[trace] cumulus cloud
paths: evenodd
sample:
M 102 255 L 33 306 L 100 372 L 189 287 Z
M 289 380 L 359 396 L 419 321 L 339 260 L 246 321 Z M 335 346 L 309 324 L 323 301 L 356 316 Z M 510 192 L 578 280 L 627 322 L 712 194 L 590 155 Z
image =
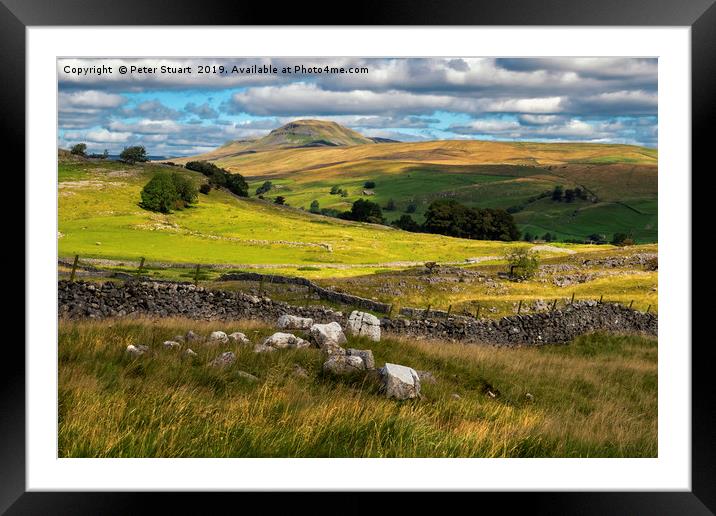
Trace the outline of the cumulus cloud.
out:
M 207 150 L 232 139 L 254 138 L 297 118 L 329 119 L 369 135 L 409 141 L 426 138 L 468 138 L 607 141 L 657 145 L 658 60 L 643 58 L 453 58 L 268 58 L 58 59 L 59 104 L 58 111 L 61 144 L 75 137 L 97 144 L 145 143 L 152 153 L 190 154 L 198 149 Z M 334 74 L 321 72 L 250 73 L 253 65 L 280 69 L 302 65 L 306 67 L 367 68 L 368 72 Z M 173 74 L 149 73 L 116 74 L 118 66 L 192 68 L 193 73 Z M 199 66 L 239 68 L 242 73 L 196 74 Z M 116 72 L 98 74 L 76 72 L 97 65 L 111 66 Z

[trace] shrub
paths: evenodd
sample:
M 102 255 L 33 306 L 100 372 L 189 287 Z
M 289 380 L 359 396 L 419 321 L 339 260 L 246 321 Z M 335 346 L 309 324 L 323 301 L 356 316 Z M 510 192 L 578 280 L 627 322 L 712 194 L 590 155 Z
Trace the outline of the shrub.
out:
M 72 146 L 70 151 L 72 155 L 86 156 L 86 152 L 87 146 L 85 143 L 79 143 L 73 146 Z
M 241 197 L 248 197 L 248 185 L 245 180 L 243 176 L 237 173 L 225 173 L 225 184 L 228 190 L 237 195 Z
M 121 160 L 131 164 L 138 162 L 144 162 L 148 161 L 146 150 L 144 146 L 131 146 L 123 149 L 123 150 L 120 154 L 120 158 Z
M 417 204 L 413 202 L 412 202 L 407 205 L 405 212 L 409 214 L 415 213 L 417 209 Z
M 164 213 L 168 213 L 174 208 L 179 197 L 174 182 L 169 174 L 164 172 L 161 172 L 154 175 L 144 187 L 141 193 L 141 206 L 145 209 Z
M 263 184 L 256 189 L 256 195 L 259 196 L 271 190 L 273 186 L 271 181 L 265 181 Z
M 374 189 L 376 185 L 374 181 L 366 181 L 364 184 L 364 188 L 369 189 Z
M 619 246 L 625 245 L 629 245 L 633 242 L 626 233 L 614 233 L 611 244 Z
M 198 193 L 196 188 L 190 180 L 177 172 L 172 172 L 171 178 L 178 196 L 178 200 L 183 201 L 185 207 L 186 206 L 196 202 L 198 198 Z
M 552 200 L 555 201 L 562 201 L 563 195 L 563 187 L 561 186 L 555 186 L 554 190 L 552 192 Z
M 242 175 L 237 173 L 231 173 L 207 161 L 194 161 L 188 162 L 185 166 L 187 169 L 199 172 L 208 177 L 211 185 L 219 187 L 225 187 L 234 194 L 243 197 L 248 197 L 248 185 Z
M 320 208 L 319 203 L 317 200 L 313 200 L 310 206 L 310 212 L 313 213 L 317 214 L 321 212 Z
M 512 278 L 521 280 L 528 279 L 534 276 L 539 267 L 538 256 L 536 252 L 532 251 L 527 247 L 512 248 L 506 253 L 505 258 L 508 263 L 509 269 L 509 273 Z
M 208 195 L 211 190 L 211 185 L 207 183 L 204 183 L 200 186 L 199 191 L 203 194 Z
M 285 199 L 285 197 L 281 196 L 277 196 L 274 200 L 274 203 L 278 205 L 284 205 L 286 204 Z
M 395 201 L 392 198 L 388 200 L 388 201 L 385 208 L 386 211 L 395 211 L 396 209 L 396 205 Z
M 337 185 L 333 185 L 330 191 L 331 196 L 332 195 L 340 194 L 341 190 Z

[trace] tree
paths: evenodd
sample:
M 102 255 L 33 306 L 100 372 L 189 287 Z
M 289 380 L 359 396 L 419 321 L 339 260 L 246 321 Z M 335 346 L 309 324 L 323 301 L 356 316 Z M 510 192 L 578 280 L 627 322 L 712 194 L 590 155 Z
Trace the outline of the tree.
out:
M 539 267 L 538 254 L 525 246 L 511 249 L 506 253 L 505 258 L 509 267 L 509 273 L 512 278 L 521 280 L 528 279 L 534 276 Z
M 392 198 L 388 200 L 388 201 L 385 208 L 386 211 L 395 211 L 396 209 L 396 204 L 394 200 Z
M 535 237 L 529 232 L 525 232 L 524 235 L 523 240 L 527 242 L 531 242 L 533 241 Z
M 321 212 L 320 208 L 319 203 L 317 200 L 313 200 L 310 206 L 310 212 L 313 213 L 317 214 Z
M 197 201 L 198 197 L 198 192 L 193 183 L 187 178 L 177 172 L 172 172 L 171 177 L 178 196 L 177 200 L 182 201 L 185 207 Z
M 263 184 L 256 189 L 256 195 L 258 196 L 263 194 L 266 193 L 271 190 L 273 186 L 271 181 L 265 181 Z
M 398 228 L 406 231 L 415 232 L 421 232 L 421 227 L 410 215 L 404 214 L 399 219 L 392 222 L 392 225 Z
M 434 201 L 428 208 L 425 214 L 425 222 L 422 229 L 427 232 L 463 238 L 486 240 L 496 240 L 509 241 L 519 239 L 519 232 L 512 216 L 504 210 L 487 208 L 483 209 L 474 209 L 463 205 L 452 199 Z
M 237 173 L 225 173 L 225 184 L 227 189 L 236 195 L 243 197 L 248 197 L 248 185 L 242 175 Z
M 102 156 L 102 159 L 108 159 L 109 155 L 108 149 L 104 149 Z
M 139 162 L 144 162 L 148 161 L 146 150 L 144 146 L 132 146 L 124 148 L 120 155 L 120 159 L 125 162 L 132 164 Z
M 624 233 L 615 233 L 610 244 L 620 246 L 633 245 L 634 241 L 628 234 Z
M 417 204 L 414 202 L 412 202 L 407 205 L 405 212 L 410 214 L 415 213 L 417 209 Z
M 598 234 L 594 233 L 595 234 L 591 234 L 586 238 L 591 242 L 597 244 L 606 244 L 607 242 L 606 236 L 602 234 Z
M 544 240 L 546 242 L 551 242 L 553 239 L 553 237 L 551 233 L 548 232 L 543 235 L 542 240 Z
M 72 155 L 86 156 L 86 152 L 87 146 L 85 143 L 79 143 L 73 146 L 72 146 L 70 151 Z
M 203 195 L 208 195 L 211 190 L 211 185 L 207 183 L 203 183 L 200 187 L 199 189 L 200 193 L 205 194 Z
M 368 200 L 358 199 L 353 203 L 350 211 L 342 213 L 340 216 L 345 219 L 364 222 L 382 224 L 384 221 L 381 208 L 378 204 Z
M 556 185 L 552 193 L 552 200 L 555 201 L 562 201 L 563 195 L 563 187 L 560 185 L 557 186 Z
M 564 200 L 569 203 L 573 202 L 575 198 L 575 191 L 571 189 L 568 189 L 564 191 Z
M 274 198 L 274 203 L 278 205 L 285 205 L 285 197 L 281 196 L 278 196 Z
M 374 181 L 366 181 L 364 184 L 364 188 L 369 189 L 374 189 L 376 185 Z
M 179 197 L 174 182 L 169 174 L 164 172 L 159 172 L 153 176 L 150 180 L 144 187 L 141 193 L 141 206 L 145 209 L 164 213 L 168 213 L 174 208 Z
M 348 191 L 343 189 L 342 189 L 338 191 L 340 192 L 341 197 L 347 197 L 348 195 Z
M 331 187 L 330 193 L 331 195 L 335 195 L 340 193 L 341 191 L 340 187 L 336 185 L 335 185 Z

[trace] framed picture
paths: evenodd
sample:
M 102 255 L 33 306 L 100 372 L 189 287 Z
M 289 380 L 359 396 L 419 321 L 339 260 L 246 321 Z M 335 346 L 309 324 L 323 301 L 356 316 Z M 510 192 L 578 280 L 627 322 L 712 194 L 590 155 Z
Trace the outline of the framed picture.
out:
M 472 2 L 389 4 L 358 9 L 350 20 L 318 22 L 297 6 L 277 13 L 272 5 L 226 10 L 217 5 L 134 3 L 2 2 L 4 105 L 15 168 L 26 170 L 26 350 L 9 349 L 4 376 L 1 463 L 5 472 L 0 507 L 9 514 L 131 511 L 147 491 L 201 491 L 200 504 L 213 492 L 296 491 L 365 491 L 461 491 L 546 513 L 714 513 L 713 391 L 709 387 L 704 346 L 692 346 L 691 275 L 691 170 L 706 161 L 707 124 L 713 112 L 714 2 L 627 2 L 611 5 L 516 2 L 498 6 Z M 193 500 L 163 498 L 175 511 L 194 512 Z

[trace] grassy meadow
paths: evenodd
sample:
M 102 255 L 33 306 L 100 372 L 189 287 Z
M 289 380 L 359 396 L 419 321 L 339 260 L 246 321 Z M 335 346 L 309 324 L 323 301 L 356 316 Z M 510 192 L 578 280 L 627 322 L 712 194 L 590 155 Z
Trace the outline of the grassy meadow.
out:
M 549 231 L 560 239 L 583 239 L 593 233 L 611 235 L 615 232 L 631 233 L 637 242 L 656 242 L 658 226 L 657 205 L 657 171 L 658 152 L 654 149 L 625 145 L 570 143 L 558 144 L 469 141 L 439 141 L 408 143 L 392 143 L 338 147 L 264 149 L 263 142 L 236 142 L 201 156 L 174 160 L 180 163 L 193 159 L 212 159 L 217 165 L 247 176 L 252 192 L 266 180 L 271 180 L 275 186 L 266 197 L 284 196 L 290 205 L 307 209 L 315 199 L 322 208 L 347 210 L 353 201 L 363 197 L 363 183 L 374 180 L 376 186 L 370 199 L 384 207 L 391 198 L 396 204 L 397 210 L 383 212 L 388 220 L 398 219 L 412 202 L 417 208 L 412 216 L 421 223 L 428 204 L 437 199 L 449 197 L 469 206 L 501 208 L 522 207 L 514 215 L 520 229 L 540 236 Z M 579 187 L 597 197 L 595 201 L 554 202 L 549 199 L 529 200 L 553 188 L 562 184 L 565 189 Z M 348 191 L 348 196 L 330 195 L 331 186 L 338 186 Z
M 190 362 L 181 359 L 180 352 L 162 349 L 161 342 L 190 329 L 203 335 L 215 330 L 242 331 L 255 343 L 275 331 L 266 326 L 245 321 L 214 323 L 177 319 L 137 320 L 59 321 L 59 457 L 657 457 L 657 344 L 654 338 L 597 334 L 583 336 L 567 345 L 511 349 L 440 342 L 384 338 L 380 343 L 349 337 L 349 346 L 373 350 L 378 367 L 390 361 L 433 372 L 438 382 L 423 384 L 423 399 L 399 402 L 381 397 L 375 384 L 363 376 L 343 381 L 321 375 L 322 356 L 318 349 L 286 350 L 256 355 L 249 346 L 194 346 L 198 359 Z M 238 354 L 235 364 L 222 370 L 206 367 L 208 361 L 227 349 Z M 129 343 L 149 345 L 151 354 L 131 359 L 123 351 Z M 239 370 L 259 377 L 257 382 L 240 377 Z M 297 364 L 307 372 L 305 378 L 292 373 Z

